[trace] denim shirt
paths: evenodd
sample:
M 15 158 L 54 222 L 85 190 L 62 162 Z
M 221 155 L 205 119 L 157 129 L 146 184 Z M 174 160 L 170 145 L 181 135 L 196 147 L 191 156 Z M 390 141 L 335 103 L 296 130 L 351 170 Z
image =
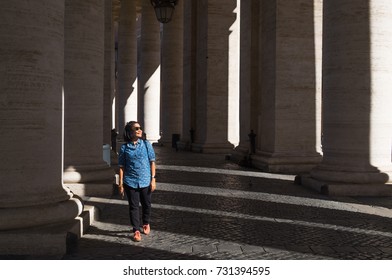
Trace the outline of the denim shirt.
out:
M 150 162 L 155 161 L 155 154 L 152 146 L 150 142 L 139 139 L 136 143 L 130 142 L 122 145 L 119 152 L 119 156 L 118 160 L 119 166 L 124 168 L 123 184 L 133 188 L 144 188 L 149 186 L 151 182 L 151 169 Z

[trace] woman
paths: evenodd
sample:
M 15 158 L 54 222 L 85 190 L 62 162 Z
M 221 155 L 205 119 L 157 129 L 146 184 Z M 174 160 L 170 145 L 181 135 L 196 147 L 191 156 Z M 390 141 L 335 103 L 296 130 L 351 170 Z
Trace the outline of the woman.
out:
M 142 139 L 143 132 L 139 122 L 132 121 L 127 123 L 124 129 L 124 140 L 126 143 L 121 146 L 119 153 L 119 165 L 120 169 L 119 174 L 119 191 L 122 196 L 126 194 L 129 205 L 129 212 L 133 235 L 133 240 L 138 242 L 141 241 L 141 230 L 146 235 L 150 233 L 151 194 L 156 188 L 155 176 L 156 172 L 155 157 L 155 153 L 150 142 Z M 142 206 L 142 227 L 140 227 L 139 202 Z

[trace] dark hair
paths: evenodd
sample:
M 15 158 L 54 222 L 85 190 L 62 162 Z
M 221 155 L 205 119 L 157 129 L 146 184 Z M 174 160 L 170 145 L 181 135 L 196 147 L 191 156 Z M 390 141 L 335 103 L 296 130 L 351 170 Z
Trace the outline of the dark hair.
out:
M 135 121 L 131 121 L 126 124 L 124 129 L 123 136 L 124 141 L 128 143 L 129 142 L 131 142 L 132 134 L 131 136 L 132 132 L 132 127 L 139 122 Z

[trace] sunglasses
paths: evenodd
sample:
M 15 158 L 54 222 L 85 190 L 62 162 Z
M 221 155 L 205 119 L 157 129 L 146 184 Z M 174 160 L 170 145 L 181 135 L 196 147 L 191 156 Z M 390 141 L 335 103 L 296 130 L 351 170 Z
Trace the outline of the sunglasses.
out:
M 133 127 L 132 129 L 133 131 L 137 131 L 142 130 L 142 127 Z

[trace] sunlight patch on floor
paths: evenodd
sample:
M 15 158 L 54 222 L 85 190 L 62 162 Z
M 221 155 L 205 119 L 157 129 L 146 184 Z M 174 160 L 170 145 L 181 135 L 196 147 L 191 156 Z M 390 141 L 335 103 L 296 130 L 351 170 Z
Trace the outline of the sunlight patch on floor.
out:
M 261 172 L 239 170 L 221 169 L 204 167 L 186 166 L 163 165 L 159 165 L 159 169 L 176 171 L 191 172 L 206 173 L 221 174 L 239 176 L 255 177 L 258 178 L 276 179 L 288 181 L 294 181 L 295 175 L 274 174 Z
M 353 233 L 380 236 L 392 238 L 392 233 L 379 231 L 335 225 L 333 224 L 320 223 L 297 220 L 278 218 L 267 217 L 244 214 L 240 213 L 206 209 L 187 207 L 173 205 L 153 204 L 153 209 L 161 209 L 181 212 L 185 212 L 201 214 L 212 215 L 212 216 L 251 220 L 256 221 L 276 223 L 281 223 L 298 226 L 309 227 L 331 230 L 336 230 Z M 108 199 L 92 197 L 90 201 L 94 202 L 109 203 L 123 205 L 127 205 L 127 201 L 121 200 Z
M 353 212 L 380 216 L 383 217 L 392 218 L 392 210 L 385 208 L 339 201 L 335 201 L 312 198 L 267 193 L 237 190 L 233 189 L 228 189 L 204 187 L 189 185 L 162 183 L 158 183 L 158 189 L 165 191 L 169 191 L 179 193 L 186 193 L 208 195 L 219 196 L 224 197 L 245 199 L 294 205 L 311 207 L 327 209 Z

